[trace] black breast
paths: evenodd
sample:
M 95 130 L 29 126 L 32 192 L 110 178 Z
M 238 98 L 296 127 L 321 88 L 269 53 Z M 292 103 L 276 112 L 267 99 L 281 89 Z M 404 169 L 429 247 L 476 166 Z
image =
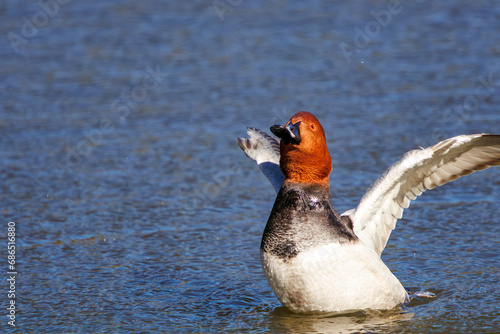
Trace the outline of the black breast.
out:
M 284 182 L 278 194 L 263 235 L 261 246 L 261 251 L 268 252 L 285 260 L 292 258 L 301 252 L 310 248 L 335 242 L 339 244 L 358 240 L 352 229 L 352 223 L 349 218 L 339 216 L 331 207 L 328 187 L 318 185 L 306 184 L 308 185 Z

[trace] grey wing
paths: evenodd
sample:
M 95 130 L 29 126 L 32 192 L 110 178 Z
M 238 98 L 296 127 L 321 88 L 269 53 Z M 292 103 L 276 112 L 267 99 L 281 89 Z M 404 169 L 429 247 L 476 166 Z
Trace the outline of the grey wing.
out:
M 342 214 L 350 217 L 353 222 L 355 234 L 365 243 L 380 255 L 384 249 L 388 239 L 397 222 L 402 216 L 404 209 L 408 208 L 411 201 L 415 199 L 425 191 L 455 180 L 461 177 L 486 168 L 500 165 L 500 135 L 477 134 L 457 136 L 440 142 L 433 146 L 420 150 L 414 150 L 405 154 L 402 159 L 389 168 L 370 188 L 361 200 L 357 208 Z
M 248 157 L 257 162 L 258 166 L 271 183 L 276 192 L 278 192 L 285 178 L 279 166 L 280 154 L 280 142 L 276 139 L 258 129 L 249 127 L 246 131 L 250 138 L 237 138 L 236 140 L 239 146 L 245 153 Z

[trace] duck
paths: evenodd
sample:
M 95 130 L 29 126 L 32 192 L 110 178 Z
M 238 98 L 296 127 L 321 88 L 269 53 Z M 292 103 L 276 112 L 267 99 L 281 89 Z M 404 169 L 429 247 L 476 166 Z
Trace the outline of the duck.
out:
M 269 128 L 278 139 L 256 128 L 247 128 L 248 138 L 236 138 L 237 143 L 249 158 L 256 162 L 278 194 L 263 232 L 260 250 L 260 261 L 265 276 L 272 290 L 281 304 L 292 312 L 304 314 L 339 314 L 369 310 L 389 310 L 409 303 L 409 293 L 381 259 L 381 255 L 396 224 L 412 201 L 426 191 L 477 171 L 500 165 L 500 135 L 481 134 L 461 135 L 441 141 L 432 146 L 409 151 L 370 186 L 356 207 L 339 215 L 332 207 L 330 201 L 329 176 L 332 171 L 332 164 L 324 129 L 316 117 L 310 112 L 302 111 L 293 115 L 285 125 L 274 125 Z

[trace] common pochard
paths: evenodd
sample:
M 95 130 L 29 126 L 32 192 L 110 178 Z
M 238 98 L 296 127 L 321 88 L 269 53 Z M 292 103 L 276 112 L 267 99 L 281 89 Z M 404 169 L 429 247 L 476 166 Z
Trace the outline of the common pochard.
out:
M 334 211 L 330 203 L 329 176 L 332 170 L 332 164 L 323 127 L 315 116 L 308 112 L 298 112 L 284 125 L 275 125 L 270 128 L 280 141 L 257 129 L 248 128 L 249 139 L 237 138 L 239 145 L 251 159 L 255 160 L 278 193 L 263 234 L 260 253 L 262 267 L 269 284 L 280 302 L 291 311 L 302 313 L 343 313 L 367 309 L 384 310 L 393 308 L 408 301 L 409 297 L 404 287 L 383 262 L 380 256 L 396 223 L 410 203 L 425 191 L 454 180 L 478 170 L 500 165 L 500 135 L 479 134 L 458 136 L 442 141 L 431 147 L 410 151 L 394 164 L 373 184 L 362 198 L 357 207 L 340 215 Z

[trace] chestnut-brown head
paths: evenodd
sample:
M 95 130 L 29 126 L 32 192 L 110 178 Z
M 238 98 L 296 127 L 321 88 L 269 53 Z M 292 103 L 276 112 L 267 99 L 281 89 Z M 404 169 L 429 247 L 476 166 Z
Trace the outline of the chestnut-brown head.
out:
M 329 175 L 332 169 L 331 158 L 327 146 L 324 130 L 320 123 L 314 115 L 308 112 L 302 111 L 297 113 L 287 122 L 285 126 L 279 125 L 272 126 L 271 130 L 277 137 L 281 138 L 280 147 L 280 167 L 287 180 L 297 182 L 311 183 L 328 185 Z

